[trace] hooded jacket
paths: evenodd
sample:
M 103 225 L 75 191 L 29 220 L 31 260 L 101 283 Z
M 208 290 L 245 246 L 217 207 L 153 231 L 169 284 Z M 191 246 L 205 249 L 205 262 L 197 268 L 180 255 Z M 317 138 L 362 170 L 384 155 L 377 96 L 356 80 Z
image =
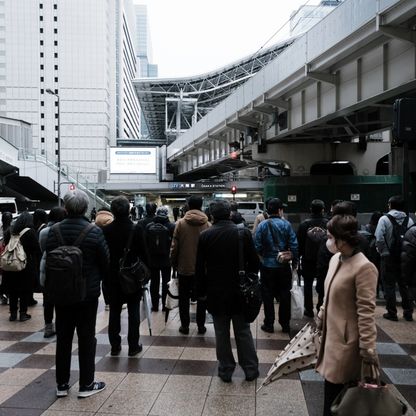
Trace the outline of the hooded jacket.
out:
M 175 228 L 171 247 L 170 256 L 172 267 L 177 269 L 178 274 L 185 275 L 195 275 L 195 267 L 197 248 L 200 233 L 211 226 L 206 215 L 202 211 L 194 209 L 187 211 L 184 217 L 178 221 Z
M 392 240 L 393 232 L 393 226 L 390 220 L 387 215 L 383 215 L 380 219 L 377 225 L 375 232 L 376 243 L 377 249 L 381 256 L 382 257 L 389 256 L 390 254 L 389 248 L 391 244 Z M 394 217 L 398 224 L 402 224 L 404 220 L 407 216 L 405 212 L 395 210 L 391 210 L 387 213 Z M 409 219 L 407 227 L 410 228 L 413 224 L 411 217 Z

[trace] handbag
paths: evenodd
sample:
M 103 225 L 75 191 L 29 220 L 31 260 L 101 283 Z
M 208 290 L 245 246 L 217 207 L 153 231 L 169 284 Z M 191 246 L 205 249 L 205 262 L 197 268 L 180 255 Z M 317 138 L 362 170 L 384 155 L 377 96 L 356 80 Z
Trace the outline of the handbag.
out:
M 141 290 L 142 286 L 148 282 L 150 278 L 150 270 L 142 260 L 137 257 L 134 261 L 128 260 L 130 256 L 133 236 L 133 230 L 131 230 L 126 248 L 125 246 L 123 257 L 120 259 L 119 266 L 119 273 L 121 289 L 123 294 L 128 295 L 133 294 Z
M 178 279 L 176 271 L 174 270 L 171 277 L 170 281 L 168 283 L 168 288 L 165 306 L 168 310 L 171 310 L 179 306 L 179 279 Z
M 239 259 L 239 284 L 240 296 L 243 307 L 243 314 L 246 322 L 251 323 L 256 319 L 260 311 L 262 301 L 259 278 L 257 273 L 245 271 L 244 262 L 244 252 L 243 241 L 244 229 L 238 231 L 239 243 L 239 253 L 238 251 Z
M 364 376 L 364 363 L 361 364 L 361 380 L 357 383 L 346 385 L 335 399 L 331 406 L 331 411 L 333 415 L 340 416 L 397 416 L 405 414 L 407 410 L 407 406 L 396 397 L 385 383 L 380 381 L 380 376 L 379 369 L 373 365 L 370 366 L 373 381 L 368 381 Z
M 292 271 L 292 280 L 293 280 L 291 292 L 291 319 L 299 320 L 303 318 L 304 314 L 304 296 L 302 287 L 298 283 L 298 274 L 295 268 Z

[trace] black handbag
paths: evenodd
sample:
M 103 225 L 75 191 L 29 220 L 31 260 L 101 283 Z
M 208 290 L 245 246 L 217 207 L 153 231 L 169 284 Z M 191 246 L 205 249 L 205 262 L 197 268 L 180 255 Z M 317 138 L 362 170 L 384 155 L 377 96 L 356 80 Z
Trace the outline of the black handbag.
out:
M 246 272 L 244 265 L 244 255 L 243 236 L 244 230 L 239 230 L 239 283 L 240 295 L 243 307 L 243 314 L 246 322 L 251 323 L 256 319 L 260 311 L 262 300 L 258 274 L 251 272 Z
M 125 247 L 123 256 L 120 260 L 119 265 L 119 274 L 121 289 L 123 294 L 128 295 L 139 292 L 142 288 L 150 279 L 150 270 L 142 260 L 138 257 L 132 260 L 130 258 L 133 235 L 134 229 L 130 233 L 129 239 L 126 247 Z
M 362 362 L 361 375 L 361 381 L 357 383 L 353 383 L 346 385 L 333 402 L 331 406 L 331 413 L 335 416 L 395 416 L 404 415 L 407 410 L 407 406 L 398 399 L 384 382 L 380 381 L 380 376 L 379 369 L 372 365 L 370 366 L 372 374 L 371 378 L 376 381 L 367 382 L 364 377 L 364 365 Z

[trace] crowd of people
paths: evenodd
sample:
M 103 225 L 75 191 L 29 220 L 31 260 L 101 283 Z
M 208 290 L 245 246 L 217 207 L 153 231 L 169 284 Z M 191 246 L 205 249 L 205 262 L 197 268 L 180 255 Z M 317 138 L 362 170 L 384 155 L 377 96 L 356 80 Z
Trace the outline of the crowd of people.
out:
M 206 310 L 213 316 L 219 377 L 225 382 L 231 382 L 236 363 L 232 352 L 230 331 L 232 322 L 239 363 L 248 382 L 259 377 L 258 359 L 249 325 L 244 317 L 239 285 L 239 242 L 242 238 L 244 270 L 260 274 L 261 293 L 264 309 L 264 319 L 261 330 L 267 333 L 275 332 L 275 300 L 279 303 L 277 316 L 282 332 L 290 334 L 292 271 L 296 270 L 303 281 L 305 319 L 313 319 L 322 336 L 316 369 L 325 379 L 325 415 L 330 415 L 330 405 L 344 384 L 360 377 L 361 362 L 377 365 L 375 312 L 376 298 L 382 289 L 386 305 L 385 320 L 398 321 L 396 284 L 400 291 L 403 319 L 412 322 L 416 282 L 416 228 L 405 210 L 405 203 L 400 195 L 389 198 L 387 214 L 374 213 L 368 224 L 359 228 L 356 205 L 349 201 L 334 200 L 327 216 L 324 201 L 315 198 L 310 205 L 310 217 L 301 222 L 296 232 L 284 213 L 285 205 L 278 197 L 266 200 L 266 211 L 258 216 L 251 231 L 234 204 L 221 200 L 212 201 L 204 213 L 202 197 L 194 195 L 189 198 L 181 216 L 175 209 L 175 222 L 170 222 L 168 207 L 149 203 L 141 210 L 132 210 L 127 198 L 119 196 L 112 200 L 110 210 L 102 209 L 91 211 L 92 226 L 86 216 L 89 202 L 87 195 L 81 190 L 73 190 L 64 195 L 64 207 L 53 208 L 47 216 L 44 210 L 36 210 L 33 216 L 26 211 L 13 221 L 10 213 L 2 213 L 3 250 L 13 236 L 18 236 L 27 258 L 26 268 L 19 271 L 3 271 L 0 294 L 9 304 L 11 321 L 26 321 L 31 318 L 27 307 L 33 303 L 33 292 L 44 291 L 43 302 L 46 338 L 56 335 L 56 367 L 57 397 L 68 395 L 73 334 L 77 330 L 80 370 L 79 397 L 86 397 L 104 390 L 105 382 L 94 380 L 95 333 L 98 299 L 102 291 L 109 313 L 108 334 L 112 357 L 121 353 L 120 321 L 123 305 L 127 305 L 128 323 L 128 356 L 135 356 L 143 350 L 139 339 L 141 290 L 126 294 L 120 281 L 120 260 L 128 254 L 132 261 L 139 258 L 149 267 L 151 308 L 154 313 L 166 310 L 168 283 L 173 273 L 179 281 L 179 332 L 184 335 L 190 334 L 190 302 L 196 300 L 196 320 L 198 335 L 206 334 Z M 85 292 L 79 303 L 55 304 L 45 288 L 52 274 L 47 255 L 64 244 L 78 247 L 82 254 L 82 274 L 85 279 Z M 317 303 L 314 308 L 313 286 L 316 280 Z

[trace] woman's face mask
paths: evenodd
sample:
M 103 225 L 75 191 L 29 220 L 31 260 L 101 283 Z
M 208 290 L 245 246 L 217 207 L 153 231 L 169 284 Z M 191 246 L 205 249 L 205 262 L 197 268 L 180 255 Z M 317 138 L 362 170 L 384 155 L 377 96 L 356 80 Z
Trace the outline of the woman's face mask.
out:
M 328 238 L 326 242 L 326 246 L 328 250 L 329 251 L 333 254 L 337 253 L 339 250 L 337 246 L 335 238 L 332 235 L 328 234 Z

